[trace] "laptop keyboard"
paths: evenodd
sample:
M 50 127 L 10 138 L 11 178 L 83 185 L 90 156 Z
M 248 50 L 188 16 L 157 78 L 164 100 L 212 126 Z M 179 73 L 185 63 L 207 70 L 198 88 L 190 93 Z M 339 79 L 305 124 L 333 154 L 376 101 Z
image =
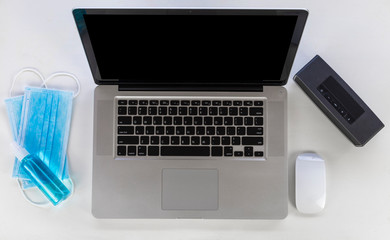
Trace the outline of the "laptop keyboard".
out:
M 120 158 L 128 158 L 135 157 L 139 159 L 150 157 L 157 159 L 156 157 L 226 157 L 251 159 L 264 157 L 264 137 L 265 133 L 264 124 L 264 101 L 260 98 L 249 97 L 245 98 L 230 97 L 232 98 L 181 97 L 176 99 L 172 97 L 134 97 L 118 98 L 116 100 L 116 156 Z

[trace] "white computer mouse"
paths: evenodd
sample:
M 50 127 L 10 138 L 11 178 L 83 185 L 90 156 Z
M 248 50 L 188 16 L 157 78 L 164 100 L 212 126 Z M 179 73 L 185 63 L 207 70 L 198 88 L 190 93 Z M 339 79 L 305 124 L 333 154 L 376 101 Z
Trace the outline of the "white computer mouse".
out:
M 297 156 L 295 169 L 296 181 L 296 206 L 299 212 L 306 214 L 315 214 L 320 212 L 324 209 L 326 200 L 326 175 L 325 162 L 320 156 L 315 153 L 303 153 Z

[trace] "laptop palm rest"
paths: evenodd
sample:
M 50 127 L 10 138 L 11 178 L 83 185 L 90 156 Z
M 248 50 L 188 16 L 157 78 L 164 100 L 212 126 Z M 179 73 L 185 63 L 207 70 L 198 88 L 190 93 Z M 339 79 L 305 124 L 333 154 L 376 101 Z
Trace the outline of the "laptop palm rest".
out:
M 219 190 L 218 183 L 218 169 L 162 169 L 162 210 L 218 210 L 218 194 Z

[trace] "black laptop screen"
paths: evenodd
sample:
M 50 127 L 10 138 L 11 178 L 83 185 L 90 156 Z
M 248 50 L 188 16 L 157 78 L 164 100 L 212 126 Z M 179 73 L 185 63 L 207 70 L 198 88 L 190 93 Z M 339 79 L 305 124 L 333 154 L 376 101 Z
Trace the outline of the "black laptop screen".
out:
M 84 19 L 85 25 L 101 80 L 113 80 L 122 82 L 163 83 L 258 83 L 265 81 L 280 81 L 286 63 L 298 17 L 294 15 L 193 15 L 135 14 L 85 14 Z

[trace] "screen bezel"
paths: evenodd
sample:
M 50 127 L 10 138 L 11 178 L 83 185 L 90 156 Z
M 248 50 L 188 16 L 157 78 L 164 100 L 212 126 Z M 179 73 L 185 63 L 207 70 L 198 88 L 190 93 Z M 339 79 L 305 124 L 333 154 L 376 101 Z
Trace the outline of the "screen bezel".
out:
M 297 21 L 287 55 L 286 59 L 280 79 L 267 79 L 263 80 L 258 83 L 250 83 L 230 84 L 236 88 L 238 84 L 242 88 L 248 88 L 248 89 L 260 87 L 266 85 L 275 85 L 280 86 L 286 84 L 288 80 L 293 63 L 308 15 L 308 11 L 303 9 L 284 9 L 280 10 L 266 9 L 74 9 L 73 14 L 76 24 L 88 61 L 95 83 L 99 85 L 119 85 L 117 84 L 135 85 L 139 84 L 146 85 L 155 85 L 156 84 L 168 86 L 178 84 L 173 82 L 147 82 L 147 83 L 121 79 L 102 79 L 100 75 L 98 67 L 84 19 L 84 15 L 92 15 L 96 14 L 111 15 L 181 15 L 276 15 L 297 16 Z M 209 85 L 214 87 L 220 85 L 226 87 L 227 83 L 215 82 L 204 83 L 190 82 L 182 82 L 179 84 L 188 86 Z

